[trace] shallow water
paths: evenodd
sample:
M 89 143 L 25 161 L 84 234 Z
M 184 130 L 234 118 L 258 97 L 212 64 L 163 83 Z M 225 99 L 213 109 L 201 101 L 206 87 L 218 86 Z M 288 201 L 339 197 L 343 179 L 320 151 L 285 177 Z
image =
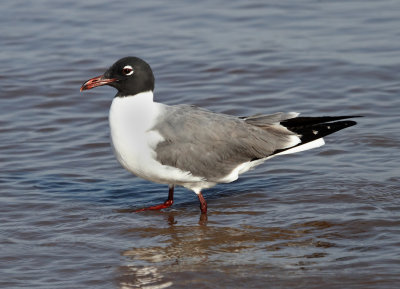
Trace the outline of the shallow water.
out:
M 1 50 L 0 85 L 0 288 L 7 288 L 198 288 L 397 288 L 400 281 L 400 187 L 399 182 L 400 108 L 400 32 L 400 1 L 303 1 L 299 2 L 227 1 L 209 1 L 187 5 L 179 1 L 121 1 L 115 4 L 108 1 L 16 1 L 1 3 L 0 32 Z M 192 192 L 178 187 L 173 208 L 159 212 L 130 213 L 133 209 L 162 202 L 167 196 L 168 187 L 141 180 L 128 173 L 117 163 L 110 148 L 107 118 L 109 106 L 115 91 L 108 87 L 80 93 L 79 88 L 83 81 L 100 74 L 117 59 L 128 55 L 140 56 L 150 63 L 156 76 L 156 100 L 169 104 L 191 103 L 219 112 L 234 114 L 239 116 L 280 111 L 297 111 L 305 115 L 364 115 L 359 124 L 328 137 L 324 147 L 299 154 L 274 158 L 231 184 L 219 185 L 204 192 L 209 205 L 208 219 L 200 218 L 197 198 Z

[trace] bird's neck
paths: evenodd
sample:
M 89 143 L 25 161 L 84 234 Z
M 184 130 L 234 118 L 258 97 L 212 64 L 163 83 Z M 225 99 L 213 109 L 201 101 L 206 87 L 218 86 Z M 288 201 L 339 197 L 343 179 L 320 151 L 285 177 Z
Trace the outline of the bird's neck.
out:
M 149 90 L 149 91 L 139 93 L 134 95 L 130 95 L 122 97 L 116 97 L 126 100 L 123 102 L 132 102 L 136 103 L 140 105 L 141 104 L 145 105 L 148 104 L 153 103 L 154 95 L 153 96 L 153 91 Z
M 153 102 L 153 91 L 148 91 L 146 92 L 138 93 L 138 94 L 125 97 L 115 97 L 112 102 L 110 109 L 110 114 L 109 116 L 110 120 L 111 128 L 117 130 L 117 126 L 122 124 L 131 126 L 137 126 L 141 129 L 149 129 L 153 124 L 159 113 L 158 105 Z

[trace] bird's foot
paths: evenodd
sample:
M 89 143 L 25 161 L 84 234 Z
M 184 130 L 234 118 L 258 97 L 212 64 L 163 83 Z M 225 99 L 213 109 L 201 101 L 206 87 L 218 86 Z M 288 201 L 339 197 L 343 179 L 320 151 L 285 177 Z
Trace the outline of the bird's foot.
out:
M 173 200 L 167 199 L 169 200 L 167 200 L 162 204 L 154 206 L 152 206 L 140 209 L 135 211 L 135 213 L 149 210 L 159 210 L 164 209 L 169 207 L 173 204 Z
M 159 205 L 147 207 L 148 208 L 143 208 L 135 211 L 135 213 L 150 210 L 159 210 L 164 209 L 170 207 L 173 203 L 174 185 L 169 185 L 169 189 L 168 198 L 164 203 Z

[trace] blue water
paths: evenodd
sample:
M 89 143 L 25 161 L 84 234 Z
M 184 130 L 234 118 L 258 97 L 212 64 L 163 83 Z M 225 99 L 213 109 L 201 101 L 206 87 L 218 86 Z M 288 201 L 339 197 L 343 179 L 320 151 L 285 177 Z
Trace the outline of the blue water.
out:
M 240 288 L 286 288 L 397 288 L 400 281 L 400 171 L 399 167 L 400 127 L 400 41 L 400 2 L 396 1 L 207 1 L 190 3 L 181 1 L 118 1 L 16 1 L 0 3 L 0 233 L 0 288 Z M 364 115 L 359 124 L 328 137 L 324 147 L 299 154 L 274 158 L 231 184 L 219 185 L 204 192 L 209 205 L 208 220 L 200 219 L 197 197 L 190 191 L 178 187 L 173 208 L 159 212 L 130 213 L 134 209 L 162 202 L 167 196 L 167 187 L 142 180 L 125 171 L 115 159 L 109 144 L 108 109 L 115 92 L 112 88 L 104 87 L 83 93 L 79 92 L 80 85 L 87 79 L 101 74 L 118 59 L 128 55 L 138 56 L 150 63 L 156 78 L 156 100 L 167 104 L 190 103 L 216 111 L 240 116 L 281 111 L 296 111 L 306 115 Z

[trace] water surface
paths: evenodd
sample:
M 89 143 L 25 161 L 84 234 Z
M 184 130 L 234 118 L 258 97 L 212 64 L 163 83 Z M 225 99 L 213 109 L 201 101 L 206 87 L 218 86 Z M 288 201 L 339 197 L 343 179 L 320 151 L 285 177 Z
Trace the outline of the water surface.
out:
M 0 288 L 267 288 L 397 288 L 400 281 L 400 187 L 399 182 L 400 32 L 400 3 L 396 1 L 268 1 L 209 1 L 188 4 L 180 1 L 118 1 L 20 1 L 1 3 L 0 32 L 1 49 L 0 85 Z M 108 110 L 115 91 L 108 87 L 80 93 L 79 88 L 83 81 L 100 74 L 117 59 L 129 55 L 141 56 L 152 65 L 156 79 L 156 100 L 167 104 L 188 103 L 239 116 L 280 111 L 297 111 L 305 115 L 365 115 L 358 125 L 329 136 L 324 147 L 299 154 L 275 158 L 231 184 L 219 185 L 204 192 L 209 205 L 208 220 L 200 218 L 197 197 L 190 191 L 178 187 L 173 208 L 160 212 L 128 213 L 134 209 L 163 202 L 167 195 L 167 187 L 142 180 L 128 173 L 116 162 L 109 144 Z

